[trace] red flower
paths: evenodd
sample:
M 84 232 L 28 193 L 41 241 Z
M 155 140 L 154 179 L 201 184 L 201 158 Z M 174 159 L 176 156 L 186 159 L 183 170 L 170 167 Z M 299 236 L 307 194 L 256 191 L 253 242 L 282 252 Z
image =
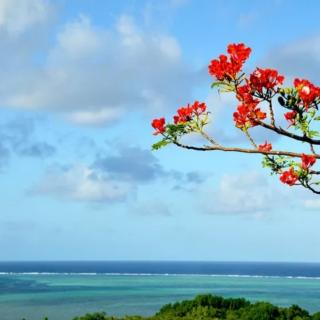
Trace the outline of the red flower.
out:
M 284 114 L 286 120 L 290 122 L 290 126 L 293 125 L 295 125 L 296 121 L 296 117 L 297 113 L 296 111 L 291 111 Z
M 295 172 L 293 167 L 292 167 L 287 171 L 283 172 L 281 176 L 280 177 L 280 181 L 285 184 L 289 184 L 287 185 L 292 186 L 298 181 L 298 175 L 296 171 Z
M 275 91 L 275 87 L 282 84 L 284 80 L 283 76 L 279 75 L 277 70 L 269 69 L 265 69 L 257 68 L 250 76 L 250 84 L 253 89 L 256 90 L 261 93 L 263 89 L 271 90 Z
M 161 118 L 157 119 L 154 119 L 151 124 L 154 129 L 156 130 L 153 134 L 155 135 L 164 133 L 165 131 L 165 118 Z
M 241 104 L 241 105 L 238 106 L 237 111 L 233 113 L 233 118 L 235 122 L 236 127 L 240 128 L 244 128 L 248 122 L 248 109 L 246 105 Z M 250 121 L 249 122 L 250 124 Z
M 313 155 L 308 155 L 302 154 L 301 160 L 302 158 L 302 163 L 301 165 L 302 169 L 307 170 L 312 166 L 314 165 L 316 161 L 316 157 Z
M 257 108 L 258 103 L 259 102 L 255 101 L 254 102 L 246 104 L 243 103 L 239 105 L 236 112 L 234 112 L 233 116 L 235 123 L 237 127 L 242 129 L 245 128 L 257 126 L 259 124 L 256 120 L 262 120 L 266 118 L 266 113 L 262 112 L 260 108 Z
M 199 116 L 199 115 L 203 114 L 206 110 L 207 107 L 205 103 L 200 103 L 199 101 L 195 101 L 193 105 L 192 106 L 192 107 L 194 114 Z
M 191 120 L 192 119 L 193 109 L 189 104 L 185 107 L 182 107 L 177 110 L 178 115 L 176 115 L 172 118 L 174 118 L 174 122 L 175 124 L 180 123 L 184 123 Z
M 237 63 L 242 65 L 247 59 L 249 56 L 251 52 L 251 48 L 247 47 L 242 43 L 238 44 L 229 44 L 227 48 L 227 52 L 229 53 L 231 61 L 237 64 Z
M 227 66 L 229 66 L 229 64 L 227 64 L 227 56 L 223 55 L 221 55 L 220 54 L 219 59 L 212 60 L 209 66 L 208 65 L 209 74 L 216 77 L 219 81 L 223 80 L 227 72 Z
M 267 142 L 266 140 L 265 143 L 258 146 L 258 150 L 262 152 L 268 152 L 272 150 L 272 144 Z
M 302 79 L 295 79 L 294 81 L 294 85 L 302 101 L 304 106 L 307 110 L 311 103 L 315 101 L 315 99 L 320 98 L 320 88 L 315 86 L 310 82 L 308 80 Z
M 175 115 L 173 116 L 174 124 L 178 124 L 179 122 L 179 118 L 181 118 L 177 115 Z
M 220 55 L 218 59 L 212 60 L 208 68 L 210 74 L 220 81 L 227 80 L 235 79 L 237 73 L 241 70 L 244 63 L 249 56 L 251 51 L 251 49 L 247 47 L 242 43 L 238 44 L 229 44 L 227 50 L 229 54 L 229 58 L 225 55 Z
M 174 121 L 175 124 L 188 122 L 188 121 L 192 120 L 193 116 L 195 115 L 199 116 L 205 112 L 207 107 L 205 103 L 200 103 L 199 101 L 195 101 L 193 104 L 193 105 L 188 104 L 186 107 L 182 107 L 177 110 L 177 112 L 178 114 L 173 117 Z
M 235 76 L 238 71 L 234 69 L 233 65 L 229 60 L 228 62 L 228 57 L 225 55 L 220 55 L 218 59 L 212 60 L 208 68 L 209 70 L 209 74 L 216 77 L 217 80 L 222 81 L 226 79 L 231 80 L 229 79 L 235 78 Z
M 255 100 L 252 94 L 252 90 L 249 84 L 247 82 L 246 84 L 237 88 L 236 96 L 238 100 L 247 103 L 251 103 L 255 101 L 259 101 L 256 99 Z

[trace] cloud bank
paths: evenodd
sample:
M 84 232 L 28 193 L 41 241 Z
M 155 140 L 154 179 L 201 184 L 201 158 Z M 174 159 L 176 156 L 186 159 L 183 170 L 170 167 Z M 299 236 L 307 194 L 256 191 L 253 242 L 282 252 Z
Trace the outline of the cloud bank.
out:
M 199 76 L 184 63 L 180 46 L 173 36 L 143 30 L 130 16 L 121 15 L 113 27 L 107 28 L 96 26 L 86 15 L 80 15 L 75 19 L 64 24 L 55 35 L 49 48 L 42 47 L 43 38 L 30 41 L 26 35 L 37 28 L 41 29 L 40 24 L 48 18 L 49 5 L 40 0 L 34 1 L 20 0 L 19 9 L 29 19 L 23 20 L 17 12 L 19 23 L 13 27 L 13 19 L 9 14 L 13 7 L 10 1 L 5 1 L 0 8 L 0 28 L 7 30 L 6 34 L 0 34 L 1 45 L 6 47 L 6 70 L 0 71 L 0 79 L 4 80 L 9 75 L 6 87 L 1 93 L 0 104 L 9 107 L 55 112 L 74 123 L 88 125 L 100 125 L 112 122 L 133 111 L 142 111 L 150 115 L 161 114 L 165 111 L 187 102 L 193 88 Z M 16 52 L 17 45 L 27 51 L 22 55 Z M 51 32 L 50 26 L 45 25 L 47 32 Z

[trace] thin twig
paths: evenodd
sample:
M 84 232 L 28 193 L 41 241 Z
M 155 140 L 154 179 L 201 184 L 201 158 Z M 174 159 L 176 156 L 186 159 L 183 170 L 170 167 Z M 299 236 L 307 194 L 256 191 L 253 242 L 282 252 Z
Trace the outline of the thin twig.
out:
M 200 133 L 202 136 L 212 144 L 215 145 L 219 145 L 219 143 L 213 138 L 208 135 L 208 134 L 201 130 Z
M 311 144 L 310 143 L 310 148 L 312 153 L 315 155 L 316 155 L 316 152 L 313 145 Z
M 282 156 L 286 156 L 296 158 L 300 158 L 302 157 L 302 153 L 291 152 L 287 151 L 278 151 L 274 150 L 268 151 L 260 151 L 257 149 L 250 149 L 235 147 L 225 147 L 220 145 L 204 146 L 200 147 L 196 146 L 192 146 L 183 144 L 177 141 L 172 141 L 176 146 L 187 149 L 191 150 L 202 151 L 213 151 L 234 152 L 245 153 L 256 154 L 269 155 Z M 314 158 L 320 159 L 320 154 L 316 154 Z
M 252 137 L 249 133 L 247 129 L 243 130 L 243 131 L 250 142 L 254 148 L 258 149 L 258 147 L 256 143 L 254 141 Z
M 274 128 L 275 126 L 275 118 L 273 110 L 272 101 L 271 99 L 269 102 L 269 109 L 271 121 L 271 124 Z

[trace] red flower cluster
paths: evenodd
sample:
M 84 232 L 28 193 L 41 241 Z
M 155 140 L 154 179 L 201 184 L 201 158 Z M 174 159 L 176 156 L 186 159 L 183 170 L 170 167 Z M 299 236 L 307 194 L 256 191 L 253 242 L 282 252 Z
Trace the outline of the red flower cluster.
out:
M 246 84 L 237 88 L 236 94 L 236 98 L 240 101 L 246 103 L 251 103 L 255 101 L 258 102 L 258 100 L 254 98 L 252 94 L 252 90 L 249 84 L 247 82 Z
M 275 87 L 282 84 L 285 78 L 281 75 L 279 75 L 277 70 L 256 68 L 256 69 L 250 76 L 250 82 L 251 88 L 261 93 L 263 89 L 267 89 L 275 91 Z
M 298 180 L 299 179 L 299 175 L 297 171 L 295 171 L 293 167 L 290 167 L 290 169 L 282 173 L 282 175 L 280 177 L 281 182 L 282 182 L 291 186 L 295 184 Z M 302 154 L 301 160 L 302 160 L 301 164 L 301 168 L 306 171 L 308 171 L 310 167 L 314 165 L 316 162 L 316 158 L 314 155 L 310 155 Z
M 284 114 L 286 120 L 290 122 L 289 128 L 291 125 L 295 125 L 296 123 L 296 118 L 297 112 L 295 111 L 291 111 Z
M 268 152 L 272 150 L 272 144 L 267 142 L 266 140 L 265 143 L 258 146 L 258 150 L 262 152 Z
M 241 65 L 246 61 L 249 56 L 251 52 L 251 48 L 247 47 L 242 43 L 238 44 L 229 44 L 227 48 L 227 52 L 229 53 L 231 61 L 235 63 L 233 64 L 241 64 Z
M 261 111 L 261 109 L 257 107 L 258 103 L 257 101 L 253 101 L 252 103 L 247 103 L 245 104 L 243 103 L 238 106 L 237 111 L 233 113 L 233 116 L 236 126 L 237 127 L 241 129 L 246 128 L 253 127 L 257 125 L 258 125 L 257 120 L 262 120 L 266 118 L 266 113 Z
M 192 119 L 193 111 L 192 107 L 189 106 L 189 105 L 186 107 L 182 107 L 177 110 L 177 112 L 178 114 L 173 117 L 174 121 L 175 124 L 182 123 L 184 123 L 191 120 Z
M 317 87 L 307 80 L 303 79 L 295 79 L 294 81 L 294 85 L 305 107 L 307 110 L 311 103 L 315 101 L 315 99 L 320 98 L 320 87 Z
M 218 59 L 213 59 L 208 67 L 209 74 L 215 77 L 220 81 L 227 80 L 236 79 L 236 74 L 241 70 L 244 63 L 247 59 L 251 52 L 251 48 L 247 47 L 242 43 L 238 44 L 232 44 L 228 45 L 227 50 L 229 57 L 225 55 L 220 55 Z
M 154 119 L 151 124 L 154 129 L 156 130 L 153 134 L 155 135 L 164 133 L 165 131 L 165 118 L 161 118 L 157 119 Z
M 237 99 L 242 103 L 237 107 L 237 111 L 233 113 L 233 116 L 235 123 L 238 128 L 253 127 L 259 124 L 254 120 L 262 120 L 266 118 L 266 113 L 261 111 L 261 109 L 257 107 L 260 101 L 252 96 L 252 89 L 248 81 L 246 84 L 237 88 L 236 95 Z
M 289 184 L 287 185 L 292 186 L 297 182 L 299 177 L 297 172 L 295 171 L 293 167 L 289 167 L 291 168 L 287 171 L 283 172 L 281 176 L 280 177 L 280 181 L 285 184 Z
M 206 104 L 204 102 L 200 103 L 199 101 L 195 101 L 193 105 L 192 106 L 193 110 L 195 115 L 199 116 L 205 112 L 207 108 Z
M 302 169 L 307 170 L 312 166 L 314 165 L 316 161 L 316 157 L 313 155 L 308 155 L 302 154 L 301 161 L 302 159 L 302 161 L 301 165 Z
M 174 122 L 175 124 L 188 122 L 188 121 L 192 120 L 194 116 L 199 116 L 205 112 L 207 107 L 205 103 L 200 103 L 199 101 L 195 101 L 192 105 L 188 104 L 186 107 L 182 107 L 177 110 L 177 115 L 173 116 Z

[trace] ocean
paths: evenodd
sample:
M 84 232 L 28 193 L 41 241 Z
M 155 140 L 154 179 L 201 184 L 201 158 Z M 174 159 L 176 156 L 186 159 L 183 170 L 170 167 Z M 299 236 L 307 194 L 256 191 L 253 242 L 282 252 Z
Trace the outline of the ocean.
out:
M 129 314 L 150 315 L 158 311 L 161 306 L 167 303 L 192 298 L 198 294 L 210 293 L 227 297 L 244 297 L 252 301 L 263 300 L 268 301 L 280 306 L 288 306 L 292 304 L 297 304 L 311 312 L 320 311 L 320 263 L 314 263 L 205 262 L 106 262 L 0 262 L 0 320 L 41 320 L 46 316 L 51 320 L 70 320 L 75 316 L 91 312 L 104 311 L 110 315 L 122 315 Z

